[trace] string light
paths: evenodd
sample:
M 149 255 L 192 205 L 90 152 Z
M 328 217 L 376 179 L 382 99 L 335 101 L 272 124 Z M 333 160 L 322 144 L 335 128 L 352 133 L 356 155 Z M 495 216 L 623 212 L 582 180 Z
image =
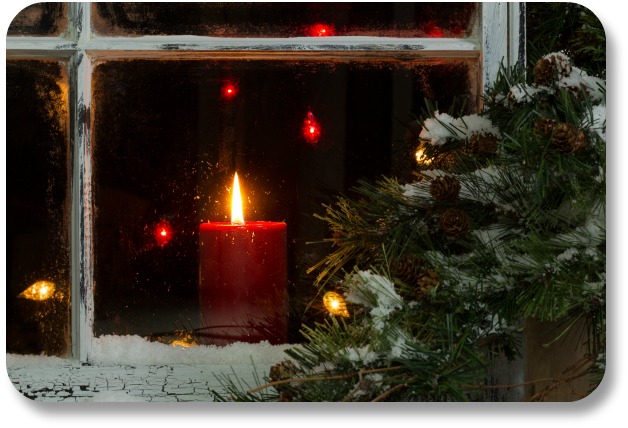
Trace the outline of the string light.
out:
M 154 233 L 154 237 L 157 242 L 159 246 L 163 247 L 171 240 L 173 235 L 173 231 L 170 223 L 166 220 L 162 220 L 155 225 Z
M 311 25 L 309 32 L 310 36 L 317 37 L 323 37 L 332 36 L 335 34 L 334 27 L 329 25 L 321 24 L 316 24 L 312 26 Z
M 308 143 L 313 144 L 318 143 L 321 133 L 321 129 L 320 125 L 312 112 L 308 112 L 303 124 L 302 131 L 304 137 Z
M 444 37 L 444 33 L 442 29 L 437 24 L 433 22 L 430 22 L 426 24 L 427 30 L 427 37 L 432 38 L 440 38 Z
M 425 154 L 425 150 L 423 147 L 419 147 L 416 151 L 415 154 L 416 162 L 422 165 L 430 165 L 431 163 L 431 159 Z
M 186 348 L 191 347 L 199 345 L 198 344 L 192 340 L 185 338 L 181 339 L 176 339 L 171 342 L 170 345 L 174 347 L 184 347 Z
M 39 281 L 34 283 L 29 287 L 21 293 L 20 293 L 18 297 L 37 301 L 43 301 L 48 299 L 53 296 L 55 289 L 55 284 L 51 282 L 47 281 Z
M 230 99 L 234 98 L 237 94 L 238 92 L 238 88 L 236 84 L 230 82 L 226 82 L 222 87 L 221 91 L 223 99 Z
M 330 291 L 325 293 L 323 297 L 323 302 L 325 307 L 332 315 L 336 315 L 346 317 L 350 316 L 348 311 L 346 305 L 344 298 L 339 294 L 332 291 Z

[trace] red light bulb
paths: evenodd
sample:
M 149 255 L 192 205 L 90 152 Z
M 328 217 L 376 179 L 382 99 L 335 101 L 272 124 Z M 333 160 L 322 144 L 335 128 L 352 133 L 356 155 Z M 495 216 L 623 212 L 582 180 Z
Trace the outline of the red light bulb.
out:
M 303 129 L 302 129 L 304 137 L 308 143 L 313 144 L 317 143 L 319 139 L 321 134 L 321 130 L 320 125 L 317 120 L 314 116 L 312 112 L 308 112 L 306 119 L 304 120 Z
M 316 24 L 312 26 L 311 26 L 309 30 L 309 35 L 315 37 L 322 37 L 333 36 L 335 32 L 333 26 L 322 24 Z
M 427 37 L 432 38 L 440 38 L 444 37 L 444 33 L 442 29 L 437 25 L 433 22 L 429 22 L 426 27 L 427 33 Z
M 171 239 L 173 235 L 172 227 L 168 221 L 162 220 L 155 225 L 154 232 L 154 237 L 158 245 L 162 247 L 166 245 Z
M 221 90 L 222 96 L 225 99 L 229 99 L 233 98 L 237 95 L 238 91 L 237 85 L 229 82 L 228 82 L 223 85 Z

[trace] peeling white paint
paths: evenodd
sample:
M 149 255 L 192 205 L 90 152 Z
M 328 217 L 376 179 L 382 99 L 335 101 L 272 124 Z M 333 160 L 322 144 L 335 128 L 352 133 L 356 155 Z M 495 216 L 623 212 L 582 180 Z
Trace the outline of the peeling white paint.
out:
M 118 365 L 86 365 L 76 362 L 67 361 L 65 365 L 24 365 L 11 367 L 7 362 L 7 372 L 14 387 L 24 396 L 37 402 L 126 402 L 130 401 L 151 402 L 207 402 L 216 401 L 212 391 L 225 392 L 220 382 L 221 376 L 234 377 L 237 372 L 238 380 L 254 387 L 269 373 L 270 365 L 255 366 L 251 365 L 160 365 L 140 366 Z M 255 373 L 261 378 L 256 378 Z

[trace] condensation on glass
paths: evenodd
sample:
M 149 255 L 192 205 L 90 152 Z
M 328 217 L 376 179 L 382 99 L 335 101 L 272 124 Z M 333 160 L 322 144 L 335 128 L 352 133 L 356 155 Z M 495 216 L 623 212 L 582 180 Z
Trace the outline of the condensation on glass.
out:
M 68 3 L 48 2 L 31 4 L 25 8 L 15 16 L 9 26 L 7 36 L 60 36 L 67 30 L 68 20 Z
M 70 194 L 70 172 L 68 86 L 67 66 L 65 62 L 37 60 L 8 60 L 6 64 L 7 75 L 6 122 L 7 185 L 6 208 L 7 252 L 6 293 L 7 305 L 7 353 L 67 356 L 70 351 L 70 252 L 69 248 Z
M 217 37 L 283 37 L 326 36 L 425 37 L 468 37 L 472 35 L 477 23 L 477 3 L 425 3 L 421 2 L 377 3 L 307 3 L 303 2 L 273 3 L 97 3 L 92 4 L 93 17 L 92 22 L 96 34 L 109 36 L 136 35 L 199 35 Z
M 466 100 L 467 112 L 476 109 L 477 60 L 196 60 L 143 60 L 97 61 L 93 75 L 93 154 L 95 223 L 94 334 L 137 334 L 156 340 L 171 339 L 182 331 L 199 332 L 199 291 L 198 230 L 201 221 L 229 221 L 229 198 L 234 172 L 238 172 L 245 197 L 244 206 L 246 220 L 285 221 L 288 227 L 289 287 L 291 307 L 291 341 L 302 323 L 303 306 L 311 300 L 313 278 L 305 273 L 327 250 L 326 246 L 307 244 L 327 237 L 326 225 L 313 217 L 339 193 L 346 192 L 361 179 L 375 180 L 385 174 L 407 179 L 417 145 L 411 130 L 427 99 L 437 102 L 443 111 Z M 318 136 L 312 139 L 303 124 L 314 117 Z M 161 238 L 158 232 L 167 224 L 168 239 Z

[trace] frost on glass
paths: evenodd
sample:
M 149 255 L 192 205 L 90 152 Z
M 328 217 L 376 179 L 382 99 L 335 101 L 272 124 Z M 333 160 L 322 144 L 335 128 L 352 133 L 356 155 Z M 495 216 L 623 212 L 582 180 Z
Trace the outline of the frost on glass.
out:
M 7 64 L 6 154 L 7 176 L 6 204 L 7 256 L 6 288 L 7 314 L 7 352 L 25 354 L 67 355 L 70 349 L 70 329 L 69 212 L 70 202 L 69 179 L 68 84 L 66 64 L 51 61 L 9 60 Z
M 59 36 L 67 29 L 68 3 L 45 2 L 43 3 L 35 3 L 25 8 L 15 16 L 9 26 L 8 33 L 9 36 Z
M 305 3 L 299 2 L 277 3 L 237 3 L 93 3 L 93 26 L 96 32 L 103 35 L 119 36 L 124 35 L 201 35 L 217 37 L 279 37 L 328 36 L 430 37 L 467 37 L 471 35 L 477 22 L 477 3 L 387 3 Z
M 321 310 L 304 310 L 314 297 L 313 276 L 305 273 L 327 250 L 326 245 L 308 244 L 328 237 L 325 225 L 312 215 L 323 212 L 322 203 L 330 203 L 339 192 L 346 192 L 361 179 L 374 180 L 387 173 L 404 178 L 417 146 L 410 126 L 424 106 L 425 97 L 437 102 L 444 111 L 466 97 L 468 111 L 476 105 L 475 83 L 470 76 L 477 75 L 477 62 L 457 60 L 373 61 L 254 60 L 122 60 L 96 63 L 93 76 L 94 234 L 94 335 L 133 334 L 167 342 L 206 333 L 199 328 L 199 223 L 210 221 L 229 221 L 232 178 L 237 169 L 244 197 L 245 220 L 286 221 L 288 238 L 288 290 L 290 297 L 290 341 L 298 340 L 298 330 L 308 316 L 321 316 Z M 317 124 L 313 139 L 310 129 L 312 122 Z

